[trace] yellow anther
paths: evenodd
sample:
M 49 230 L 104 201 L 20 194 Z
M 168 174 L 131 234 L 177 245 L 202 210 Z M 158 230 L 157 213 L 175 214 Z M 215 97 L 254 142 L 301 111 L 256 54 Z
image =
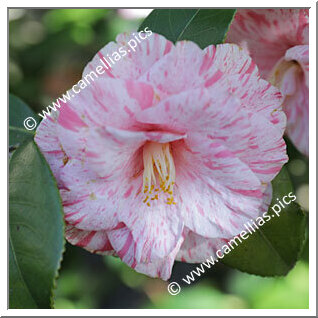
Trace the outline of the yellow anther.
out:
M 143 203 L 146 203 L 147 199 L 148 201 L 149 196 L 147 196 L 143 201 Z

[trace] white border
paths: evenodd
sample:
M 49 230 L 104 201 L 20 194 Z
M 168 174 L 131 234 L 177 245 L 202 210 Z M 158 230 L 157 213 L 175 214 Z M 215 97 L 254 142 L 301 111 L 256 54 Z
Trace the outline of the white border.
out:
M 180 316 L 206 315 L 221 316 L 264 316 L 268 315 L 283 316 L 316 316 L 316 189 L 316 84 L 316 1 L 275 0 L 259 1 L 243 0 L 239 1 L 222 0 L 222 7 L 307 7 L 311 7 L 310 14 L 310 65 L 309 80 L 310 122 L 309 126 L 310 136 L 310 176 L 309 180 L 310 210 L 309 234 L 310 264 L 309 268 L 310 282 L 309 288 L 310 292 L 309 310 L 299 309 L 203 309 L 153 309 L 68 309 L 47 310 L 43 309 L 19 309 L 7 309 L 7 287 L 7 263 L 3 255 L 7 255 L 7 220 L 6 207 L 8 189 L 6 179 L 2 177 L 1 196 L 2 207 L 1 222 L 3 229 L 0 233 L 1 237 L 1 261 L 0 311 L 1 316 L 5 315 L 10 316 L 67 316 L 71 315 L 76 316 L 117 316 L 121 315 L 138 316 L 164 316 L 169 315 Z M 7 7 L 20 7 L 27 8 L 42 7 L 45 3 L 45 7 L 71 7 L 88 4 L 92 7 L 103 7 L 108 4 L 124 8 L 131 8 L 132 2 L 126 1 L 107 2 L 99 0 L 92 0 L 85 2 L 62 0 L 47 1 L 33 0 L 4 1 L 0 6 L 1 10 L 0 17 L 1 24 L 0 31 L 2 41 L 7 43 Z M 3 114 L 8 100 L 7 89 L 7 58 L 6 45 L 2 44 L 2 48 L 0 52 L 2 68 L 0 89 L 3 102 L 1 109 L 2 113 L 1 120 L 1 150 L 7 149 L 7 141 L 4 136 L 7 136 L 7 114 Z M 184 7 L 185 1 L 158 0 L 150 2 L 144 0 L 133 2 L 135 6 L 143 8 L 156 7 Z M 187 2 L 188 6 L 199 7 L 210 7 L 220 2 L 197 0 L 193 3 Z M 7 160 L 7 154 L 2 154 L 1 159 L 2 170 Z

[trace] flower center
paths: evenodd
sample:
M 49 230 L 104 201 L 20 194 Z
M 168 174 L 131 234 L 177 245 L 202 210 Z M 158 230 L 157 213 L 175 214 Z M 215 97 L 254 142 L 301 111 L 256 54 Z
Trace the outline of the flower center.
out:
M 274 68 L 269 77 L 269 82 L 280 89 L 284 95 L 292 95 L 295 93 L 296 85 L 296 80 L 299 76 L 299 73 L 302 73 L 301 68 L 299 64 L 295 61 L 287 61 L 283 60 L 283 61 L 278 62 L 276 66 Z
M 147 204 L 147 206 L 151 206 L 151 201 L 158 200 L 161 193 L 167 196 L 167 200 L 165 203 L 169 205 L 175 204 L 173 196 L 173 187 L 175 183 L 175 167 L 169 143 L 164 143 L 164 144 L 153 142 L 149 142 L 144 145 L 143 150 L 143 161 L 144 165 L 143 180 L 143 186 L 142 190 L 145 196 L 143 202 Z

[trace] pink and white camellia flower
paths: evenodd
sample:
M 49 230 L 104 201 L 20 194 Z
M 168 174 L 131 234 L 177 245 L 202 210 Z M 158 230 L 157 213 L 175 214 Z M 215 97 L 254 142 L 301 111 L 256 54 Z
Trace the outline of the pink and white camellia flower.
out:
M 287 116 L 287 127 L 286 132 L 296 147 L 303 153 L 308 156 L 309 150 L 309 101 L 308 84 L 309 62 L 308 32 L 309 24 L 309 9 L 239 9 L 236 14 L 227 37 L 227 41 L 239 44 L 249 52 L 254 61 L 258 66 L 262 75 L 274 85 L 280 89 L 285 97 L 283 108 Z
M 227 44 L 211 46 L 202 51 L 195 43 L 184 41 L 173 44 L 162 36 L 154 34 L 136 48 L 136 52 L 128 54 L 71 100 L 62 105 L 58 115 L 42 121 L 37 131 L 35 139 L 50 165 L 57 180 L 63 202 L 66 225 L 66 237 L 69 242 L 96 253 L 119 256 L 125 263 L 139 272 L 166 280 L 170 277 L 174 260 L 197 263 L 214 254 L 218 242 L 230 239 L 242 230 L 246 222 L 259 216 L 271 197 L 270 183 L 287 160 L 286 147 L 282 137 L 286 122 L 285 114 L 281 111 L 282 96 L 278 89 L 260 78 L 257 67 L 248 55 L 236 45 Z M 120 34 L 115 41 L 102 48 L 84 70 L 83 78 L 100 64 L 100 59 L 126 45 L 132 35 Z

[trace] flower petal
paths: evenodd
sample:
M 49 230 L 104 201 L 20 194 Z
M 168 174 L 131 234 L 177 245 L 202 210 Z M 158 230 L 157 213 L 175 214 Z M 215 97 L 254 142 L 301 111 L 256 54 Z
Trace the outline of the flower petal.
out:
M 146 263 L 151 262 L 155 262 L 169 255 L 175 249 L 182 234 L 183 228 L 183 222 L 178 205 L 168 205 L 165 203 L 166 199 L 159 195 L 159 200 L 151 201 L 151 206 L 147 206 L 143 201 L 143 198 L 140 193 L 137 198 L 127 203 L 126 209 L 121 210 L 119 218 L 131 231 L 132 237 L 136 243 L 135 248 L 135 258 L 138 263 L 141 262 Z
M 59 124 L 67 130 L 75 132 L 82 128 L 86 127 L 110 125 L 117 128 L 126 129 L 135 125 L 135 114 L 142 110 L 152 106 L 154 102 L 154 95 L 153 88 L 149 84 L 118 79 L 98 78 L 85 88 L 85 94 L 83 90 L 81 94 L 75 95 L 71 100 L 66 103 L 61 103 L 60 114 L 58 120 Z
M 177 94 L 183 91 L 191 88 L 198 87 L 202 80 L 200 77 L 200 69 L 205 62 L 204 59 L 204 53 L 194 42 L 184 41 L 180 41 L 172 48 L 170 52 L 161 59 L 141 77 L 141 80 L 149 83 L 158 90 L 156 91 L 161 98 L 168 95 Z
M 170 276 L 175 257 L 183 241 L 183 237 L 181 236 L 176 245 L 174 249 L 166 256 L 153 262 L 138 262 L 136 259 L 136 248 L 137 242 L 133 238 L 131 231 L 127 227 L 123 227 L 123 228 L 111 231 L 108 234 L 111 242 L 115 249 L 118 256 L 128 265 L 133 268 L 138 272 L 145 274 L 152 277 L 158 277 L 166 281 Z
M 168 280 L 170 278 L 175 259 L 178 252 L 183 241 L 183 237 L 181 237 L 173 251 L 167 256 L 157 261 L 149 263 L 139 263 L 137 264 L 135 269 L 137 272 L 144 273 L 151 277 L 158 277 L 164 280 Z
M 248 169 L 243 170 L 242 163 L 234 162 L 230 163 L 228 159 L 227 164 L 233 172 L 236 168 L 241 172 L 241 176 L 237 175 L 234 179 L 231 186 L 229 183 L 220 181 L 222 173 L 224 178 L 228 178 L 226 170 L 221 166 L 218 176 L 215 177 L 215 171 L 221 163 L 216 162 L 215 166 L 210 168 L 215 170 L 201 169 L 199 172 L 188 169 L 187 172 L 177 171 L 178 175 L 176 182 L 178 186 L 178 194 L 176 201 L 182 203 L 182 213 L 185 225 L 189 229 L 205 237 L 214 238 L 220 237 L 229 238 L 238 233 L 246 221 L 257 216 L 261 204 L 263 200 L 263 188 L 254 174 Z M 244 182 L 246 182 L 246 187 L 243 186 Z
M 65 230 L 65 236 L 69 243 L 82 247 L 91 252 L 106 255 L 114 255 L 114 251 L 111 245 L 107 235 L 107 231 L 84 231 L 77 228 L 73 226 L 68 224 Z
M 176 257 L 176 261 L 177 260 L 188 263 L 200 263 L 204 262 L 208 259 L 211 259 L 211 257 L 216 260 L 217 258 L 215 253 L 222 245 L 226 244 L 227 240 L 220 238 L 212 238 L 214 239 L 204 237 L 195 233 L 191 231 L 186 231 L 188 232 L 182 245 Z
M 284 114 L 280 111 L 282 108 L 283 97 L 279 90 L 266 81 L 260 78 L 257 66 L 246 52 L 236 45 L 229 44 L 215 46 L 210 46 L 205 49 L 206 57 L 213 60 L 213 64 L 224 74 L 218 80 L 218 84 L 229 88 L 230 92 L 239 98 L 244 106 L 253 112 L 259 112 L 273 124 L 273 129 L 280 129 L 282 133 L 285 128 L 286 123 Z M 204 77 L 207 79 L 204 86 L 210 86 L 216 82 L 210 80 L 213 75 L 213 71 L 211 75 L 209 69 Z
M 111 199 L 114 195 L 115 190 L 120 187 L 120 181 L 106 182 L 102 179 L 98 179 L 97 174 L 92 171 L 89 167 L 78 160 L 72 158 L 61 171 L 61 178 L 66 189 L 61 189 L 60 192 L 64 208 L 65 220 L 71 225 L 75 226 L 79 229 L 89 231 L 93 230 L 98 231 L 115 228 L 119 222 L 117 216 L 117 206 L 111 203 Z
M 288 61 L 297 61 L 302 68 L 303 72 L 304 72 L 305 80 L 306 85 L 309 86 L 309 46 L 307 45 L 297 45 L 287 50 L 285 56 L 285 60 Z
M 177 94 L 171 96 L 158 103 L 155 107 L 150 108 L 141 112 L 136 116 L 138 121 L 144 124 L 148 124 L 157 125 L 160 129 L 174 131 L 180 134 L 184 134 L 190 132 L 208 131 L 227 124 L 227 128 L 231 128 L 231 124 L 233 120 L 232 112 L 238 124 L 245 116 L 241 112 L 241 118 L 236 118 L 236 114 L 242 111 L 239 101 L 224 88 L 219 84 L 211 89 L 199 88 L 190 90 Z M 220 119 L 222 122 L 220 125 Z
M 45 120 L 42 120 L 36 132 L 34 139 L 47 161 L 57 181 L 59 187 L 63 186 L 60 179 L 60 169 L 64 166 L 68 159 L 65 152 L 62 147 L 57 134 L 57 126 L 55 117 L 49 117 Z
M 98 66 L 103 66 L 105 73 L 100 76 L 106 77 L 136 80 L 138 79 L 161 58 L 166 54 L 169 53 L 173 46 L 173 44 L 162 36 L 158 34 L 150 34 L 148 29 L 148 37 L 138 43 L 135 39 L 134 35 L 137 35 L 138 32 L 134 33 L 124 33 L 117 36 L 116 41 L 118 43 L 110 42 L 95 55 L 93 59 L 85 68 L 83 73 L 83 77 L 90 73 L 91 71 L 95 71 Z M 114 59 L 113 57 L 119 53 L 120 58 Z M 103 59 L 108 69 L 102 63 L 101 59 Z M 115 62 L 111 63 L 110 57 Z M 108 62 L 111 67 L 106 63 Z
M 284 103 L 284 108 L 288 119 L 288 123 L 286 132 L 289 137 L 296 147 L 303 153 L 308 156 L 309 154 L 309 96 L 308 87 L 305 83 L 305 78 L 298 78 L 297 83 L 297 89 L 295 93 L 291 96 L 286 96 Z

